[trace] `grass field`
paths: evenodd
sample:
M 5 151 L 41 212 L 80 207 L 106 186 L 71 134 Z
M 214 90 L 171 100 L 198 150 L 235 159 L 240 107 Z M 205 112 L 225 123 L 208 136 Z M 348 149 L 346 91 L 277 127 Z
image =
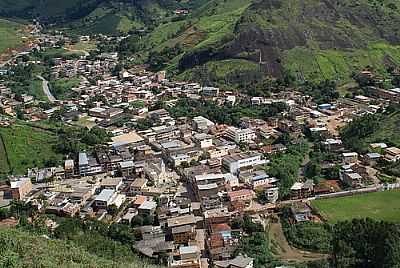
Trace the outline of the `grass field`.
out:
M 1 135 L 0 136 L 0 180 L 4 179 L 8 173 L 9 173 L 10 169 L 7 157 L 7 153 L 3 143 Z
M 7 49 L 12 48 L 14 48 L 22 44 L 22 41 L 21 34 L 17 32 L 23 27 L 20 24 L 1 19 L 0 20 L 0 54 L 7 51 Z
M 9 127 L 0 128 L 0 134 L 4 142 L 7 155 L 3 151 L 0 147 L 0 163 L 6 161 L 6 156 L 9 158 L 10 167 L 0 165 L 0 173 L 6 173 L 9 171 L 13 174 L 25 174 L 28 168 L 36 166 L 43 167 L 46 161 L 51 160 L 58 161 L 62 159 L 62 155 L 56 154 L 53 150 L 53 145 L 57 142 L 57 138 L 50 132 L 25 125 L 20 125 L 16 124 Z
M 73 88 L 78 86 L 80 82 L 80 78 L 70 78 L 72 79 L 65 78 L 61 78 L 63 79 L 54 80 L 50 82 L 50 88 L 52 93 L 57 99 L 61 99 L 62 100 L 67 98 L 72 94 L 74 93 L 70 90 Z
M 368 217 L 377 220 L 382 220 L 392 222 L 400 223 L 400 190 L 394 190 L 392 191 L 379 192 L 347 197 L 337 198 L 318 200 L 312 201 L 312 206 L 317 209 L 322 216 L 331 223 L 335 223 L 339 221 L 348 220 L 355 218 L 364 218 Z

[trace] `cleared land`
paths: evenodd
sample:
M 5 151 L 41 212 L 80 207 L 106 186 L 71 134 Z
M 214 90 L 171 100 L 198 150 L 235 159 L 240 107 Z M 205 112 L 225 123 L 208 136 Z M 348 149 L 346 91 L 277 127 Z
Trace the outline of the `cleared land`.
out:
M 57 143 L 57 138 L 50 132 L 41 129 L 35 128 L 25 125 L 20 125 L 16 124 L 9 127 L 0 128 L 0 134 L 3 140 L 7 156 L 4 152 L 0 152 L 0 162 L 3 162 L 3 157 L 8 157 L 10 167 L 4 166 L 0 166 L 0 173 L 8 172 L 9 170 L 14 174 L 25 174 L 28 168 L 36 166 L 43 167 L 47 161 L 58 161 L 62 159 L 61 155 L 55 153 L 52 146 Z
M 345 220 L 350 220 L 354 218 L 371 218 L 377 220 L 382 220 L 392 222 L 400 222 L 400 190 L 395 190 L 391 191 L 379 192 L 374 193 L 338 198 L 318 200 L 312 201 L 312 206 L 317 209 L 322 216 L 329 222 L 334 223 Z

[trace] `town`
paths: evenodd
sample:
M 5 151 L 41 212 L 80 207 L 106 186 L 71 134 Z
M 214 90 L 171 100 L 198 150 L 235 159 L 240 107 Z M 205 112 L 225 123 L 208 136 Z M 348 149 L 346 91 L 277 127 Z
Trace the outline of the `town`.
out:
M 318 103 L 312 96 L 288 87 L 279 92 L 261 96 L 193 82 L 170 79 L 165 71 L 153 72 L 141 65 L 126 68 L 121 64 L 118 52 L 84 53 L 73 56 L 56 56 L 49 59 L 40 56 L 47 51 L 60 50 L 73 40 L 61 34 L 44 34 L 38 25 L 32 33 L 34 40 L 28 49 L 17 54 L 0 68 L 0 122 L 2 130 L 24 125 L 64 135 L 56 146 L 63 156 L 43 165 L 31 166 L 21 173 L 6 174 L 1 186 L 0 207 L 12 206 L 17 202 L 27 204 L 43 215 L 55 215 L 61 218 L 91 219 L 109 224 L 127 225 L 135 231 L 133 249 L 139 254 L 174 268 L 253 268 L 257 260 L 240 250 L 244 238 L 251 236 L 254 228 L 264 229 L 274 224 L 282 233 L 281 212 L 288 210 L 287 222 L 292 225 L 305 222 L 327 222 L 330 218 L 313 203 L 321 200 L 379 192 L 400 188 L 398 178 L 387 173 L 385 167 L 400 160 L 400 149 L 392 145 L 388 139 L 371 142 L 364 152 L 349 150 L 342 138 L 341 129 L 358 118 L 383 112 L 400 101 L 400 88 L 386 89 L 380 86 L 379 79 L 370 70 L 360 70 L 359 77 L 363 81 L 378 80 L 374 86 L 368 86 L 365 92 L 335 99 L 330 102 Z M 15 92 L 16 77 L 24 77 L 26 72 L 38 82 L 41 98 L 32 94 Z M 75 81 L 71 87 L 55 93 L 55 81 L 62 79 Z M 47 229 L 57 230 L 57 220 L 46 220 Z M 89 36 L 80 36 L 78 43 L 92 43 Z M 15 218 L 3 219 L 3 224 L 19 224 Z M 78 134 L 68 135 L 77 129 L 84 129 Z M 289 257 L 283 260 L 290 264 L 295 261 Z M 325 258 L 310 254 L 309 259 Z M 46 75 L 34 71 L 46 69 Z M 285 256 L 284 252 L 277 251 L 276 256 Z M 97 37 L 107 41 L 113 38 Z M 29 155 L 33 160 L 38 155 Z

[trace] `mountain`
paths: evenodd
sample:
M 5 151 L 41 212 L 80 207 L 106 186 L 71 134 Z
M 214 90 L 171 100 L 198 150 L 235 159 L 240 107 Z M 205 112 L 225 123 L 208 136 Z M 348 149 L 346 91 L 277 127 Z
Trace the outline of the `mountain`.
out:
M 149 50 L 169 61 L 169 70 L 174 71 L 182 77 L 200 76 L 204 72 L 213 79 L 223 82 L 235 82 L 266 75 L 280 77 L 290 74 L 302 80 L 320 80 L 329 79 L 348 81 L 353 72 L 357 72 L 369 65 L 385 76 L 387 67 L 397 66 L 400 62 L 399 38 L 400 6 L 399 1 L 389 0 L 360 0 L 356 1 L 344 0 L 235 0 L 228 1 L 211 0 L 195 10 L 185 19 L 162 24 L 143 39 L 144 46 L 138 50 Z
M 149 62 L 153 70 L 166 69 L 179 78 L 210 80 L 221 84 L 226 83 L 232 84 L 260 79 L 265 76 L 284 77 L 289 75 L 301 80 L 319 81 L 329 79 L 344 82 L 350 81 L 352 74 L 368 66 L 385 76 L 389 67 L 397 67 L 400 63 L 400 38 L 398 26 L 400 22 L 400 2 L 395 0 L 187 0 L 183 1 L 171 0 L 73 0 L 68 1 L 50 0 L 0 0 L 0 16 L 11 17 L 35 18 L 78 33 L 103 33 L 110 34 L 130 32 L 134 34 L 121 46 L 121 52 L 132 54 L 137 63 Z M 175 15 L 174 11 L 179 8 L 189 8 L 189 15 Z

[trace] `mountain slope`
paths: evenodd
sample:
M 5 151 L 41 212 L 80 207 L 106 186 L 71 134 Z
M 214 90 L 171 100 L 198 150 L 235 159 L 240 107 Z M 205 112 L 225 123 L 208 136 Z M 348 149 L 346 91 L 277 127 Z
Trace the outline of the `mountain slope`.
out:
M 400 22 L 400 2 L 392 0 L 360 0 L 356 1 L 344 0 L 233 0 L 229 1 L 217 0 L 209 0 L 202 6 L 192 10 L 191 14 L 183 19 L 162 23 L 153 31 L 139 41 L 134 36 L 131 42 L 136 44 L 133 51 L 143 57 L 143 50 L 150 55 L 149 61 L 156 69 L 165 68 L 183 78 L 197 78 L 203 74 L 214 80 L 231 83 L 268 76 L 281 77 L 290 74 L 301 80 L 320 80 L 331 79 L 343 81 L 349 80 L 353 72 L 357 72 L 369 65 L 385 76 L 387 67 L 400 65 L 400 38 L 398 26 Z M 168 66 L 156 64 L 165 60 Z
M 351 73 L 369 65 L 374 67 L 381 72 L 385 72 L 384 65 L 398 65 L 400 61 L 400 55 L 398 47 L 400 43 L 398 26 L 400 22 L 399 1 L 378 1 L 370 0 L 348 1 L 326 0 L 322 1 L 310 0 L 294 0 L 290 1 L 282 0 L 254 0 L 245 10 L 236 24 L 232 33 L 233 38 L 217 47 L 194 48 L 183 56 L 178 65 L 179 71 L 184 71 L 197 65 L 211 61 L 236 58 L 257 62 L 261 61 L 260 68 L 265 74 L 280 77 L 286 72 L 290 72 L 299 78 L 315 80 L 330 79 L 348 79 Z
M 121 46 L 121 52 L 132 54 L 137 63 L 148 62 L 154 70 L 167 69 L 172 74 L 182 78 L 197 80 L 202 77 L 218 82 L 232 84 L 260 79 L 265 76 L 283 77 L 289 74 L 300 80 L 311 80 L 316 81 L 331 79 L 345 82 L 351 79 L 351 74 L 369 66 L 382 75 L 387 75 L 387 68 L 400 65 L 400 29 L 400 2 L 395 0 L 197 0 L 182 1 L 170 0 L 73 0 L 69 1 L 49 0 L 0 0 L 0 16 L 13 16 L 27 18 L 38 17 L 41 21 L 55 23 L 59 26 L 84 34 L 97 33 L 113 34 L 118 33 L 133 33 L 132 37 Z M 173 11 L 177 8 L 190 8 L 190 13 L 185 16 L 176 16 Z

